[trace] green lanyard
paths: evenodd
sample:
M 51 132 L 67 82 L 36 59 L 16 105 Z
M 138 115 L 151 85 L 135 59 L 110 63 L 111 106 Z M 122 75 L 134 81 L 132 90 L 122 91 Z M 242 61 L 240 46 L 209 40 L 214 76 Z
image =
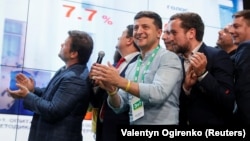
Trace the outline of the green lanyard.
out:
M 155 57 L 157 53 L 160 48 L 159 44 L 153 51 L 153 52 L 150 57 L 147 63 L 146 64 L 145 68 L 142 75 L 142 82 L 144 82 L 144 77 L 145 73 L 148 69 L 150 65 Z M 138 56 L 137 61 L 136 71 L 134 77 L 134 82 L 138 82 L 138 79 L 139 75 L 142 62 L 142 60 L 140 56 Z

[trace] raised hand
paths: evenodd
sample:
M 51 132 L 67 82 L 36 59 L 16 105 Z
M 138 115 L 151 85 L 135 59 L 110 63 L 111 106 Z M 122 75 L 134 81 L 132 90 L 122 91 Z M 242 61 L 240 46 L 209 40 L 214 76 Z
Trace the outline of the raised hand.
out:
M 23 98 L 30 92 L 28 88 L 24 85 L 19 83 L 16 84 L 16 86 L 20 89 L 16 90 L 11 90 L 8 88 L 7 87 L 7 92 L 14 98 Z
M 21 73 L 20 73 L 16 75 L 16 82 L 23 85 L 23 86 L 27 87 L 30 92 L 34 92 L 35 83 L 33 79 L 30 77 L 29 78 L 23 74 Z
M 190 63 L 190 65 L 187 70 L 185 74 L 185 79 L 183 85 L 183 86 L 186 90 L 190 90 L 194 84 L 195 84 L 197 80 L 197 76 L 194 70 L 192 65 Z

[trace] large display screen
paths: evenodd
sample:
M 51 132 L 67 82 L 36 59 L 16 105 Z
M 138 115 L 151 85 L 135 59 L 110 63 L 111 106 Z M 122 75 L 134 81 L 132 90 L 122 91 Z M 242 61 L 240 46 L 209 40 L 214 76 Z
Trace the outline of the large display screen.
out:
M 140 0 L 20 0 L 1 0 L 0 3 L 0 90 L 0 138 L 9 141 L 23 141 L 27 140 L 32 116 L 32 112 L 23 108 L 22 104 L 22 100 L 13 99 L 6 91 L 7 87 L 15 88 L 15 83 L 14 81 L 16 73 L 22 72 L 34 78 L 36 82 L 36 86 L 45 87 L 57 69 L 64 65 L 58 56 L 62 44 L 69 34 L 66 33 L 70 30 L 83 30 L 89 33 L 94 38 L 94 50 L 92 55 L 88 64 L 89 68 L 95 62 L 98 56 L 98 52 L 102 50 L 106 53 L 102 63 L 106 64 L 108 61 L 113 62 L 113 57 L 118 38 L 121 34 L 128 24 L 133 24 L 133 18 L 136 13 L 142 10 L 151 10 L 159 13 L 162 17 L 165 24 L 171 15 L 178 12 L 189 11 L 200 13 L 205 23 L 205 33 L 204 42 L 208 45 L 215 46 L 219 30 L 225 25 L 231 22 L 231 17 L 234 12 L 242 8 L 242 1 L 234 0 Z M 83 140 L 89 141 L 94 140 L 94 135 L 91 131 L 91 120 L 84 120 L 83 125 Z M 160 45 L 164 47 L 162 40 Z

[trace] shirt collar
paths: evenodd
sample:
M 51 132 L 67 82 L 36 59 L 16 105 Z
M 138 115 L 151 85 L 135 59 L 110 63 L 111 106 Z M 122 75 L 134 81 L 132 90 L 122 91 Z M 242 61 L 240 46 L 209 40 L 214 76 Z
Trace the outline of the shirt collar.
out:
M 195 53 L 198 52 L 198 51 L 200 48 L 202 44 L 202 41 L 199 45 L 198 43 L 198 46 L 195 47 L 189 55 L 187 59 L 184 55 L 181 55 L 183 59 L 184 57 L 184 60 L 189 60 L 190 56 L 191 56 Z
M 134 52 L 132 53 L 131 53 L 128 55 L 124 57 L 126 61 L 126 62 L 130 62 L 134 57 L 135 56 L 139 54 L 141 52 Z

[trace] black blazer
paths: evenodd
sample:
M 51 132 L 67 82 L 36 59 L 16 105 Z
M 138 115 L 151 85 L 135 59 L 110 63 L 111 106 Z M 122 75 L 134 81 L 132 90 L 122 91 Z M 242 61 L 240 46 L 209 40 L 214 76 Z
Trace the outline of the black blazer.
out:
M 235 69 L 236 67 L 235 74 L 235 82 L 236 96 L 237 106 L 238 104 L 237 116 L 239 116 L 237 120 L 241 122 L 245 125 L 246 124 L 250 124 L 250 80 L 250 41 L 246 41 L 248 42 L 241 43 L 238 47 L 235 57 Z
M 186 124 L 195 125 L 223 125 L 227 124 L 231 120 L 233 112 L 235 99 L 234 86 L 234 68 L 233 63 L 230 59 L 230 57 L 225 51 L 211 47 L 206 46 L 204 42 L 198 51 L 204 53 L 207 58 L 207 64 L 206 68 L 208 73 L 199 83 L 199 81 L 192 87 L 190 95 L 186 96 L 183 89 L 180 98 L 180 125 Z
M 108 106 L 107 101 L 108 94 L 104 90 L 100 89 L 98 89 L 98 91 L 95 95 L 97 96 L 94 98 L 95 104 L 98 100 L 99 101 L 97 105 L 96 105 L 99 110 L 98 113 L 97 123 L 96 132 L 96 141 L 116 141 L 117 139 L 117 132 L 116 134 L 119 125 L 128 125 L 130 124 L 129 117 L 129 109 L 125 112 L 118 114 L 116 113 Z M 125 72 L 127 68 L 129 65 L 130 64 L 137 60 L 138 55 L 136 55 L 128 64 L 123 70 L 120 74 L 120 76 L 125 76 Z M 104 115 L 103 122 L 101 122 L 99 116 L 101 107 L 104 101 L 105 110 L 104 108 Z

